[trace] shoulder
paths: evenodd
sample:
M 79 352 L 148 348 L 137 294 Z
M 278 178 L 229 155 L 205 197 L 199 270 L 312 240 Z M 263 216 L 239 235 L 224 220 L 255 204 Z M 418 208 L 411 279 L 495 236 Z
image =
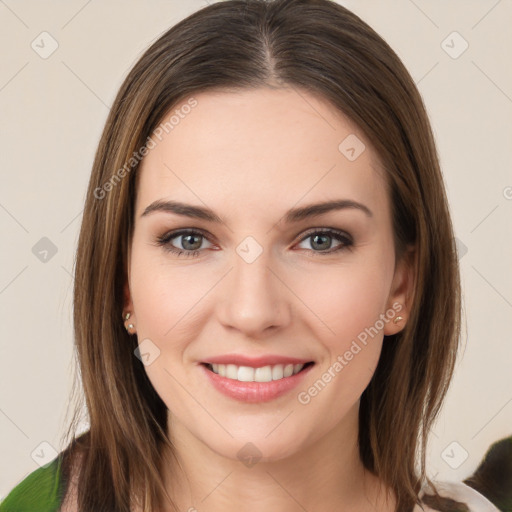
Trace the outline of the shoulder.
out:
M 499 512 L 499 509 L 480 493 L 462 482 L 435 482 L 435 487 L 438 492 L 440 497 L 457 502 L 465 504 L 467 512 Z M 414 509 L 414 512 L 436 512 L 438 508 L 432 508 L 433 506 L 425 495 L 431 494 L 431 490 L 427 489 L 423 498 L 424 502 L 423 509 L 417 505 Z
M 58 457 L 46 465 L 39 468 L 31 473 L 12 489 L 5 499 L 0 504 L 0 512 L 32 512 L 36 510 L 40 512 L 55 512 L 59 509 L 64 489 L 64 483 L 61 474 L 61 459 Z

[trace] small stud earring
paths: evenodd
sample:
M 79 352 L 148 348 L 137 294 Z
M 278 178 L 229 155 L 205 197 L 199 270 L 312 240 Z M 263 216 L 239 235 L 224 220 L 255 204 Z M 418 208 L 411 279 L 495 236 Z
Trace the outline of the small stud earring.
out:
M 402 318 L 404 317 L 399 316 L 398 316 L 392 321 L 396 324 L 404 319 Z
M 129 323 L 127 326 L 126 323 L 130 318 L 132 313 L 128 312 L 125 314 L 123 314 L 125 325 L 126 330 L 130 333 L 130 330 L 135 328 L 133 323 Z

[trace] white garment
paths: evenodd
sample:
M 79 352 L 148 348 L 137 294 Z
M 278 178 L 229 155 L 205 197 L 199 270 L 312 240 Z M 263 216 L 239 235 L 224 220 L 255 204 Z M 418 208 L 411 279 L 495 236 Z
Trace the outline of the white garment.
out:
M 498 508 L 492 504 L 489 500 L 472 488 L 461 482 L 434 482 L 440 496 L 454 500 L 466 504 L 471 512 L 499 512 Z M 412 512 L 436 512 L 435 510 L 423 504 L 423 509 L 416 505 Z

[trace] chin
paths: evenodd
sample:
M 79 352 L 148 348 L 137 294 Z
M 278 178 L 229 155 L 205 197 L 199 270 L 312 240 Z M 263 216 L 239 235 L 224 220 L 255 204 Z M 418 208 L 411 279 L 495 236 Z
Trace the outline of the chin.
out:
M 274 422 L 271 428 L 266 428 L 260 432 L 255 430 L 250 433 L 246 429 L 243 434 L 233 433 L 234 437 L 232 438 L 227 435 L 220 439 L 213 441 L 211 438 L 203 441 L 214 452 L 223 457 L 242 462 L 248 467 L 252 467 L 256 462 L 274 462 L 283 460 L 296 454 L 305 449 L 307 444 L 305 439 L 292 437 L 283 431 L 278 432 L 279 427 L 273 433 L 272 431 L 279 422 Z M 304 438 L 308 437 L 304 434 Z

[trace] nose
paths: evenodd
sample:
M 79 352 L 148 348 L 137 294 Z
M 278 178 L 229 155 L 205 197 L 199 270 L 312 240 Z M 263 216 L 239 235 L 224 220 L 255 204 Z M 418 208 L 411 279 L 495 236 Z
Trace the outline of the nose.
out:
M 236 329 L 248 337 L 257 338 L 288 325 L 291 316 L 289 300 L 290 293 L 283 283 L 284 279 L 273 269 L 269 265 L 265 252 L 250 264 L 236 254 L 234 261 L 234 266 L 226 277 L 219 290 L 217 311 L 219 320 L 223 326 L 229 329 Z

